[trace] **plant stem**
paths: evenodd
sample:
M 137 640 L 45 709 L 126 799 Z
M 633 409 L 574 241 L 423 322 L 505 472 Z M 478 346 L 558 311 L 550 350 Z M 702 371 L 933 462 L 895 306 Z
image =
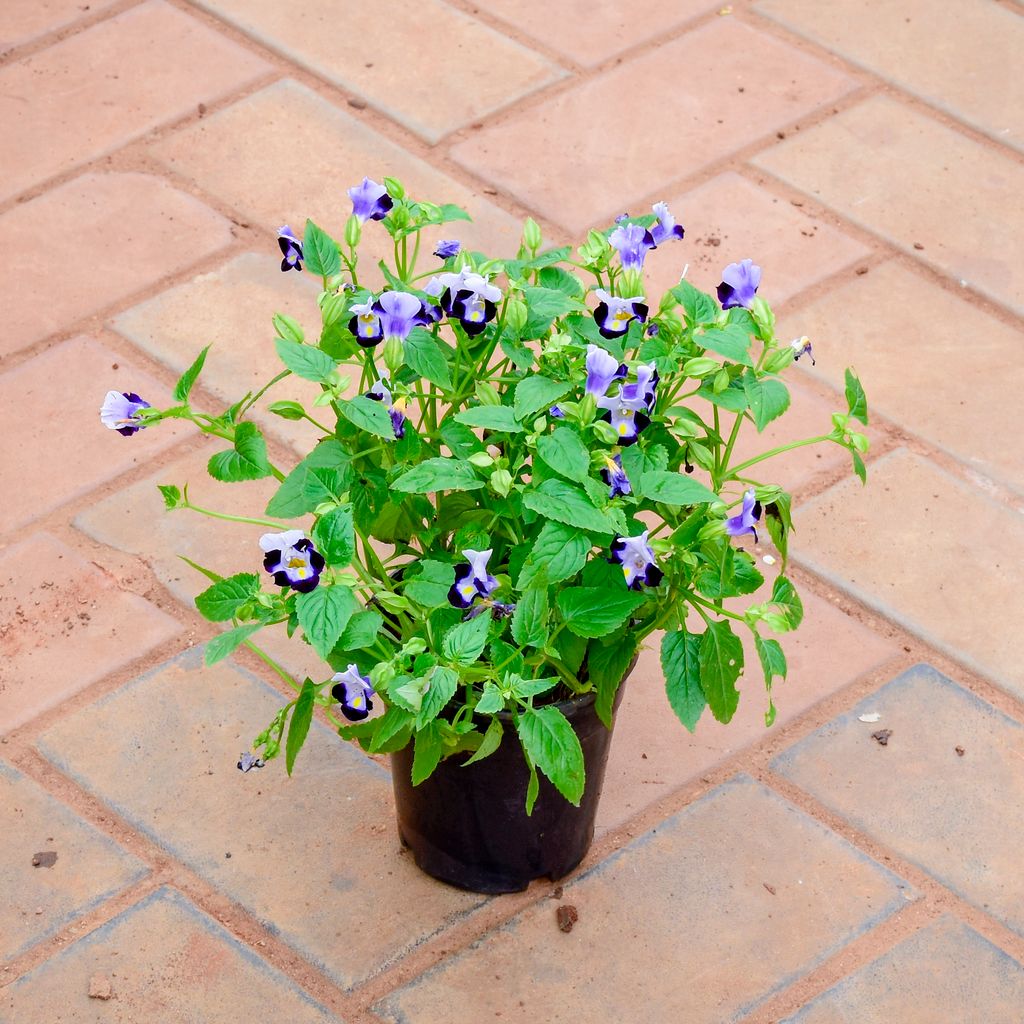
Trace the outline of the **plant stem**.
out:
M 728 470 L 728 477 L 734 476 L 740 471 L 767 459 L 799 447 L 835 439 L 832 435 L 822 435 L 782 445 L 758 456 L 750 459 Z
M 229 521 L 261 526 L 268 527 L 276 530 L 285 531 L 291 528 L 287 525 L 260 518 L 240 516 L 215 511 L 203 508 L 189 502 L 179 507 L 185 508 L 209 517 Z

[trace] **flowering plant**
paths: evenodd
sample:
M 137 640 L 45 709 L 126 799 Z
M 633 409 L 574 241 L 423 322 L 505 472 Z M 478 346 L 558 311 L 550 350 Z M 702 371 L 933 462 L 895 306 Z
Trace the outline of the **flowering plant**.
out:
M 411 200 L 398 181 L 367 181 L 349 190 L 353 208 L 340 244 L 309 220 L 302 235 L 280 228 L 281 270 L 315 275 L 321 282 L 315 331 L 284 315 L 273 316 L 277 354 L 286 369 L 215 417 L 193 409 L 188 398 L 206 359 L 206 349 L 177 383 L 173 407 L 157 411 L 136 394 L 109 393 L 101 414 L 104 424 L 127 435 L 167 418 L 184 418 L 230 445 L 209 460 L 209 474 L 225 483 L 274 476 L 280 483 L 262 518 L 212 514 L 261 527 L 262 576 L 251 564 L 226 579 L 204 569 L 212 584 L 195 599 L 205 618 L 233 625 L 206 646 L 208 665 L 244 644 L 269 663 L 296 691 L 238 765 L 247 771 L 284 750 L 289 773 L 319 705 L 344 738 L 355 738 L 370 752 L 390 752 L 414 743 L 413 783 L 428 778 L 443 757 L 465 752 L 476 762 L 517 737 L 531 775 L 528 807 L 536 797 L 538 769 L 573 803 L 579 803 L 585 782 L 580 744 L 557 702 L 594 691 L 597 713 L 609 727 L 618 687 L 647 635 L 662 629 L 661 659 L 670 707 L 691 731 L 704 711 L 727 723 L 737 708 L 744 652 L 736 629 L 750 629 L 767 689 L 766 725 L 773 721 L 772 683 L 787 672 L 783 649 L 771 636 L 798 628 L 804 609 L 785 571 L 792 514 L 790 494 L 758 477 L 761 464 L 789 448 L 820 442 L 844 446 L 862 480 L 867 440 L 853 422 L 867 423 L 866 397 L 854 373 L 846 371 L 846 411 L 834 414 L 829 432 L 738 461 L 735 446 L 744 426 L 761 431 L 790 406 L 781 374 L 812 349 L 807 339 L 777 341 L 774 315 L 758 293 L 762 271 L 747 258 L 724 269 L 716 300 L 682 279 L 655 304 L 645 297 L 644 262 L 652 250 L 676 245 L 684 233 L 664 204 L 589 235 L 582 247 L 543 249 L 539 225 L 527 219 L 516 258 L 496 261 L 446 240 L 435 249 L 429 270 L 419 269 L 421 233 L 429 226 L 470 219 L 462 209 Z M 317 424 L 324 437 L 287 473 L 270 463 L 261 430 L 247 417 L 256 402 L 289 373 L 320 385 L 313 411 L 292 400 L 269 404 L 272 414 Z M 283 621 L 329 665 L 317 679 L 295 680 L 255 643 L 259 629 Z M 738 612 L 727 600 L 753 594 L 766 582 L 744 540 L 764 528 L 781 557 L 769 597 Z M 359 250 L 365 230 L 389 232 L 395 257 L 364 275 Z M 186 487 L 161 486 L 167 509 L 195 510 Z

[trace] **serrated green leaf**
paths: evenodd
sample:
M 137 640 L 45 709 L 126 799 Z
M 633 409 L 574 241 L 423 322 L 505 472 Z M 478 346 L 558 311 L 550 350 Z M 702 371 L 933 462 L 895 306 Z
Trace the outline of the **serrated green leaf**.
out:
M 405 359 L 408 366 L 418 374 L 445 390 L 450 390 L 452 383 L 449 368 L 442 350 L 433 335 L 420 327 L 412 330 L 404 345 Z
M 804 611 L 801 599 L 791 581 L 786 577 L 781 575 L 775 578 L 772 592 L 771 603 L 783 610 L 790 629 L 794 630 L 799 627 L 803 619 Z
M 513 407 L 516 418 L 521 421 L 536 413 L 547 409 L 570 390 L 570 384 L 562 382 L 557 382 L 541 375 L 534 375 L 523 379 L 515 387 Z
M 589 478 L 590 464 L 590 453 L 577 433 L 568 427 L 557 427 L 552 434 L 541 436 L 538 440 L 537 449 L 540 456 L 547 465 L 558 473 L 576 482 L 581 482 Z
M 498 432 L 513 433 L 522 432 L 523 428 L 516 418 L 512 409 L 506 406 L 496 406 L 480 405 L 472 408 L 463 410 L 454 416 L 455 421 L 471 427 L 478 427 Z
M 528 286 L 522 291 L 529 311 L 522 335 L 527 338 L 539 338 L 546 334 L 555 318 L 584 308 L 582 302 L 561 290 L 546 287 Z
M 694 333 L 693 340 L 698 346 L 715 352 L 733 362 L 739 363 L 749 366 L 753 364 L 749 351 L 750 339 L 748 333 L 741 327 L 734 324 L 729 324 L 724 327 L 709 328 L 702 333 Z
M 338 243 L 312 221 L 306 221 L 303 243 L 303 253 L 305 261 L 305 269 L 310 273 L 325 277 L 339 274 L 341 267 Z
M 614 532 L 614 527 L 605 514 L 596 508 L 583 491 L 561 480 L 550 479 L 544 481 L 535 488 L 531 488 L 523 492 L 523 502 L 526 507 L 549 519 L 592 532 L 606 535 Z
M 421 784 L 433 773 L 441 759 L 444 749 L 440 728 L 436 721 L 432 721 L 414 734 L 414 753 L 412 767 L 412 782 L 414 786 Z
M 442 650 L 444 658 L 461 665 L 471 665 L 480 657 L 486 644 L 491 621 L 489 614 L 481 614 L 470 620 L 457 624 L 445 634 L 442 644 Z
M 858 452 L 851 448 L 850 451 L 854 471 L 863 484 L 866 484 L 867 470 L 864 461 Z
M 589 537 L 570 526 L 557 522 L 546 522 L 538 535 L 518 577 L 517 588 L 522 591 L 531 586 L 539 573 L 544 573 L 549 584 L 558 583 L 575 575 L 582 569 L 592 548 L 592 543 Z
M 495 717 L 491 720 L 480 744 L 475 753 L 463 763 L 462 768 L 475 763 L 493 754 L 499 747 L 504 735 L 504 729 L 500 719 Z
M 182 503 L 182 492 L 176 485 L 157 485 L 158 489 L 162 495 L 166 509 L 171 510 L 179 507 Z
M 370 753 L 386 753 L 406 747 L 414 722 L 414 716 L 399 706 L 391 705 L 380 718 L 372 720 L 375 724 L 375 730 L 367 748 Z
M 857 419 L 864 425 L 868 425 L 868 408 L 866 395 L 858 378 L 851 368 L 846 368 L 845 373 L 845 393 L 847 401 L 849 415 Z
M 645 473 L 633 485 L 635 493 L 646 499 L 674 506 L 686 506 L 719 501 L 718 496 L 703 484 L 689 476 L 677 472 L 654 470 Z
M 536 768 L 533 764 L 529 764 L 529 778 L 525 806 L 527 817 L 531 816 L 537 799 L 539 795 L 539 781 Z
M 523 746 L 532 763 L 543 772 L 565 798 L 574 805 L 578 807 L 585 785 L 585 771 L 582 751 L 578 737 L 561 711 L 552 705 L 534 709 L 527 708 L 520 715 L 517 724 L 517 730 Z
M 304 743 L 308 734 L 312 719 L 316 689 L 311 680 L 306 679 L 297 699 L 290 719 L 286 742 L 286 774 L 291 775 L 296 758 Z
M 513 638 L 520 647 L 542 647 L 547 640 L 548 594 L 546 585 L 539 585 L 526 590 L 518 599 L 511 623 L 511 630 Z
M 475 708 L 476 713 L 483 715 L 495 714 L 504 708 L 505 700 L 498 686 L 492 682 L 486 682 L 483 687 L 482 694 Z
M 436 666 L 431 673 L 427 688 L 423 694 L 422 702 L 417 719 L 417 727 L 421 728 L 437 717 L 455 694 L 458 686 L 458 675 L 452 670 L 442 666 Z
M 240 573 L 217 582 L 195 597 L 196 607 L 204 617 L 210 621 L 227 621 L 235 617 L 241 607 L 260 591 L 260 580 L 256 574 Z
M 666 691 L 670 705 L 683 725 L 692 733 L 707 703 L 701 684 L 700 648 L 701 636 L 681 630 L 664 634 L 661 646 L 661 663 L 666 686 Z
M 350 589 L 346 586 L 321 584 L 310 592 L 297 594 L 296 609 L 298 622 L 317 654 L 325 660 L 336 645 L 338 641 L 358 607 L 358 602 Z
M 555 603 L 568 629 L 580 636 L 591 638 L 599 638 L 612 632 L 627 621 L 631 615 L 646 599 L 644 595 L 629 590 L 613 591 L 603 587 L 573 587 L 559 592 Z
M 711 296 L 701 291 L 684 279 L 671 290 L 672 295 L 679 301 L 683 308 L 687 324 L 692 327 L 715 321 L 719 312 L 719 306 Z
M 336 506 L 318 518 L 312 530 L 312 539 L 316 548 L 324 558 L 328 565 L 341 568 L 350 564 L 355 548 L 355 538 L 352 505 Z
M 405 580 L 403 592 L 409 599 L 428 609 L 449 606 L 448 593 L 454 582 L 454 567 L 448 564 L 432 560 L 423 560 L 418 563 L 420 571 L 414 576 L 410 576 Z
M 362 650 L 371 646 L 375 641 L 383 623 L 383 617 L 377 612 L 371 609 L 367 609 L 354 614 L 336 644 L 335 651 L 342 651 L 347 655 L 350 651 Z
M 422 494 L 443 491 L 468 491 L 484 487 L 485 483 L 477 474 L 473 466 L 468 462 L 457 459 L 435 457 L 424 461 L 411 468 L 391 483 L 392 489 L 400 492 Z
M 439 432 L 442 440 L 456 458 L 465 459 L 470 455 L 484 450 L 485 446 L 470 427 L 451 419 L 447 419 L 440 425 Z
M 576 300 L 582 299 L 585 294 L 585 288 L 581 281 L 572 273 L 560 267 L 551 266 L 540 269 L 538 276 L 539 282 L 545 289 L 555 289 Z
M 211 477 L 222 482 L 237 482 L 264 478 L 271 475 L 264 438 L 254 423 L 242 422 L 235 427 L 234 447 L 230 450 L 217 453 L 210 458 L 207 469 Z
M 758 379 L 751 370 L 743 376 L 744 391 L 757 429 L 760 433 L 769 423 L 783 414 L 790 407 L 790 395 L 788 389 L 781 381 L 770 378 Z
M 292 373 L 301 378 L 320 383 L 325 382 L 338 365 L 334 359 L 318 348 L 282 338 L 276 338 L 275 347 L 281 361 Z
M 785 679 L 787 675 L 787 660 L 784 652 L 779 642 L 773 639 L 762 639 L 758 634 L 754 634 L 755 647 L 764 673 L 766 687 L 770 690 L 775 676 Z
M 726 724 L 732 719 L 738 705 L 739 693 L 735 685 L 743 668 L 744 654 L 741 642 L 732 629 L 728 621 L 716 620 L 711 622 L 700 640 L 699 659 L 702 691 L 716 720 Z
M 248 623 L 236 627 L 210 640 L 206 645 L 204 659 L 205 665 L 210 666 L 222 660 L 231 654 L 250 636 L 262 627 L 263 623 Z
M 612 729 L 612 719 L 616 696 L 637 650 L 637 640 L 632 634 L 628 633 L 620 639 L 606 644 L 591 644 L 587 652 L 587 668 L 589 676 L 597 691 L 595 709 L 599 717 L 607 728 Z
M 382 402 L 360 395 L 348 400 L 338 400 L 337 405 L 340 412 L 346 419 L 358 428 L 386 440 L 396 440 L 389 412 Z
M 284 518 L 293 518 L 311 512 L 324 502 L 337 500 L 350 487 L 352 476 L 349 455 L 337 440 L 326 440 L 317 445 L 288 475 L 268 504 L 266 510 L 267 515 Z
M 172 395 L 174 401 L 180 403 L 186 402 L 193 387 L 204 365 L 210 346 L 208 345 L 203 348 L 194 362 L 182 375 L 177 382 L 173 390 Z

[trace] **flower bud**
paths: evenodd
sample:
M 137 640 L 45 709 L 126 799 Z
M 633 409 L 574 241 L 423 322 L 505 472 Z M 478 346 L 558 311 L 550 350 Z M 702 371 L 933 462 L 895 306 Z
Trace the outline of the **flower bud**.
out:
M 409 226 L 411 219 L 409 209 L 404 205 L 400 204 L 396 204 L 392 209 L 388 215 L 389 218 L 394 227 L 401 229 Z
M 721 519 L 711 520 L 704 524 L 698 532 L 697 537 L 698 541 L 703 541 L 724 536 L 725 532 L 725 521 Z
M 614 428 L 607 422 L 603 420 L 598 420 L 593 423 L 593 428 L 595 433 L 599 439 L 608 444 L 618 444 L 619 438 Z
M 855 432 L 850 432 L 850 442 L 857 451 L 862 454 L 866 453 L 870 446 L 870 441 L 865 435 Z
M 765 340 L 770 340 L 774 339 L 775 316 L 768 304 L 762 297 L 756 296 L 750 308 L 751 313 L 760 330 L 761 337 Z
M 405 198 L 406 194 L 404 187 L 398 179 L 391 177 L 384 177 L 383 183 L 389 195 L 392 199 L 397 201 Z
M 405 362 L 404 349 L 403 341 L 396 337 L 391 337 L 386 340 L 383 347 L 383 360 L 391 376 L 394 377 Z
M 400 652 L 400 656 L 413 657 L 425 651 L 427 648 L 426 642 L 421 638 L 417 637 L 412 637 L 403 647 Z
M 714 460 L 712 453 L 705 445 L 693 441 L 689 441 L 687 447 L 687 455 L 692 462 L 709 471 L 713 468 Z
M 264 760 L 268 760 L 272 759 L 278 755 L 280 750 L 280 743 L 275 739 L 269 739 L 266 743 L 263 754 Z
M 477 468 L 486 469 L 494 464 L 494 459 L 488 452 L 483 451 L 474 453 L 468 457 L 468 461 Z
M 499 406 L 501 402 L 500 396 L 494 387 L 489 382 L 481 381 L 476 385 L 475 394 L 481 404 L 488 406 Z
M 766 358 L 763 365 L 766 372 L 773 373 L 779 373 L 790 365 L 794 361 L 795 351 L 792 347 L 787 345 L 781 348 L 771 351 Z
M 526 325 L 528 318 L 528 310 L 526 304 L 520 299 L 516 297 L 510 297 L 507 302 L 505 313 L 505 323 L 516 335 L 521 334 Z
M 596 401 L 590 393 L 584 395 L 583 399 L 579 402 L 579 419 L 581 423 L 588 424 L 593 421 L 597 410 Z
M 730 380 L 728 372 L 724 367 L 716 375 L 713 382 L 713 390 L 716 394 L 722 392 L 728 388 Z
M 355 248 L 360 244 L 362 229 L 361 221 L 353 214 L 348 219 L 346 223 L 344 236 L 346 245 L 351 249 Z
M 490 486 L 497 494 L 503 497 L 507 496 L 513 484 L 513 479 L 510 473 L 505 469 L 497 469 L 490 475 Z
M 707 376 L 721 368 L 721 364 L 715 360 L 708 357 L 694 357 L 685 361 L 682 367 L 683 372 L 686 376 L 691 377 L 699 378 Z
M 299 343 L 303 343 L 305 339 L 304 331 L 299 323 L 291 317 L 277 312 L 273 317 L 273 325 L 278 334 L 281 338 Z
M 541 230 L 538 224 L 532 217 L 528 217 L 525 222 L 522 235 L 524 245 L 530 250 L 535 253 L 541 247 L 543 239 Z

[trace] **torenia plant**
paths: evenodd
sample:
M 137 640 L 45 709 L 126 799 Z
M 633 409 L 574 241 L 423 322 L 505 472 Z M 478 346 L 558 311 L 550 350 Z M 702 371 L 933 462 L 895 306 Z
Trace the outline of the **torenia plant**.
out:
M 762 270 L 748 258 L 725 268 L 715 299 L 682 280 L 656 302 L 646 295 L 643 263 L 652 249 L 681 247 L 683 232 L 664 204 L 589 235 L 580 249 L 544 248 L 538 224 L 527 219 L 516 259 L 497 260 L 442 241 L 421 270 L 421 235 L 427 227 L 470 219 L 460 208 L 412 200 L 396 180 L 365 181 L 349 190 L 353 208 L 340 242 L 309 220 L 302 235 L 280 228 L 281 271 L 315 275 L 322 285 L 312 323 L 273 316 L 280 373 L 215 417 L 194 409 L 188 400 L 208 351 L 178 381 L 171 409 L 155 410 L 136 394 L 109 393 L 101 414 L 104 424 L 127 435 L 167 418 L 183 418 L 229 445 L 209 460 L 209 475 L 228 483 L 274 476 L 280 483 L 261 519 L 197 508 L 183 486 L 161 486 L 167 508 L 233 520 L 252 532 L 252 561 L 227 579 L 196 565 L 213 582 L 195 601 L 205 618 L 232 625 L 205 648 L 209 665 L 245 645 L 297 691 L 238 764 L 245 771 L 284 752 L 289 773 L 319 705 L 340 733 L 374 753 L 414 746 L 413 783 L 420 783 L 448 756 L 469 753 L 475 762 L 518 740 L 532 777 L 528 807 L 536 797 L 538 769 L 573 803 L 579 803 L 585 784 L 581 747 L 558 702 L 594 692 L 597 712 L 609 727 L 618 688 L 646 637 L 658 630 L 669 706 L 691 732 L 706 709 L 721 723 L 734 717 L 745 658 L 738 631 L 750 630 L 767 692 L 766 724 L 773 721 L 772 683 L 788 671 L 776 634 L 798 628 L 804 609 L 785 568 L 793 512 L 790 494 L 761 476 L 774 456 L 804 444 L 836 444 L 848 449 L 863 481 L 867 400 L 854 373 L 846 371 L 846 405 L 824 433 L 746 458 L 735 454 L 742 430 L 762 431 L 791 404 L 782 377 L 796 359 L 813 357 L 809 340 L 778 341 L 772 311 L 758 293 Z M 286 471 L 271 464 L 263 436 L 249 413 L 289 373 L 320 385 L 312 410 L 295 401 L 271 402 L 270 413 L 315 424 L 324 436 L 303 460 Z M 295 680 L 257 645 L 258 631 L 278 622 L 311 646 L 326 664 L 318 679 Z M 766 583 L 750 548 L 762 528 L 779 552 L 769 597 L 738 608 Z M 366 269 L 360 262 L 360 244 L 365 231 L 388 232 L 394 259 Z

